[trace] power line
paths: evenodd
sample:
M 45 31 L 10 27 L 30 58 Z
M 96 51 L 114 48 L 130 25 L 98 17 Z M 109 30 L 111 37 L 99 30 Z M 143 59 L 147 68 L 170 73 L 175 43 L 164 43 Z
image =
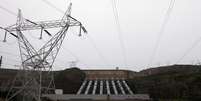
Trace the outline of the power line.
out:
M 104 64 L 109 66 L 109 63 L 105 57 L 99 49 L 95 42 L 88 33 L 86 36 L 88 39 L 90 43 L 97 53 L 97 54 Z M 72 30 L 72 33 L 74 33 L 74 30 Z
M 69 55 L 65 53 L 68 52 L 71 56 L 75 58 L 76 61 L 82 62 L 83 65 L 87 65 L 82 61 L 72 52 L 70 50 L 63 46 L 64 47 L 60 47 L 62 48 L 67 52 L 63 52 L 67 55 Z M 29 31 L 30 34 L 29 35 L 34 39 L 41 39 L 39 38 L 38 38 L 32 35 L 33 34 Z M 56 59 L 60 61 L 59 62 L 65 63 L 66 62 L 59 60 L 61 59 Z M 46 41 L 43 39 L 42 40 L 45 44 Z
M 59 12 L 63 14 L 66 13 L 64 11 L 60 9 L 56 6 L 47 0 L 40 0 L 42 1 L 51 7 L 55 9 Z
M 180 62 L 182 59 L 183 61 L 183 57 L 184 59 L 196 46 L 200 43 L 201 39 L 201 37 L 199 37 L 199 39 L 194 42 L 191 46 L 192 47 L 189 47 L 185 53 L 180 57 L 176 63 L 176 64 Z
M 90 42 L 97 52 L 100 57 L 107 66 L 108 64 L 108 63 L 105 58 L 99 50 L 93 40 L 89 37 L 88 37 L 90 41 Z M 58 12 L 63 13 L 63 11 L 53 4 L 46 0 L 41 0 L 50 6 L 51 7 L 57 10 Z M 64 48 L 66 51 L 65 47 Z M 75 56 L 74 54 L 73 56 Z M 71 51 L 71 53 L 72 53 L 72 52 Z
M 28 31 L 30 36 L 34 39 L 40 39 L 38 38 L 33 35 L 32 34 L 30 31 Z M 65 62 L 57 58 L 56 60 L 60 63 L 66 64 L 68 62 Z M 73 54 L 71 51 L 71 53 L 65 49 L 66 51 L 70 53 L 74 58 L 76 56 L 71 54 Z M 45 44 L 45 40 L 43 39 L 42 40 Z M 64 53 L 67 55 L 65 52 Z M 76 59 L 77 61 L 77 56 Z
M 92 38 L 88 35 L 87 34 L 87 39 L 88 37 L 89 41 L 93 47 L 96 51 L 98 55 L 103 62 L 104 63 L 109 66 L 109 64 L 107 60 L 106 59 L 97 46 Z
M 63 49 L 67 52 L 76 59 L 74 60 L 79 62 L 78 63 L 82 62 L 80 63 L 84 65 L 87 66 L 85 62 L 84 62 L 79 58 L 77 58 L 79 57 L 67 48 L 63 46 Z
M 64 12 L 65 14 L 65 12 L 58 8 L 53 4 L 50 2 L 46 0 L 42 0 L 43 2 L 47 4 L 51 7 L 55 9 L 59 12 L 63 14 Z M 79 60 L 79 62 L 81 62 L 79 58 L 73 53 L 66 48 L 65 47 L 61 47 L 72 56 L 77 60 Z M 37 38 L 35 37 L 31 35 L 32 38 Z M 84 64 L 82 60 L 82 64 L 86 65 L 85 62 Z M 67 55 L 66 52 L 65 54 Z M 43 39 L 43 41 L 44 41 L 44 40 Z
M 90 43 L 97 53 L 97 54 L 101 60 L 105 65 L 109 66 L 109 62 L 108 61 L 99 49 L 95 42 L 89 34 L 86 35 L 86 36 L 88 39 Z M 72 28 L 72 33 L 74 33 L 74 31 Z
M 30 31 L 29 30 L 29 35 L 34 39 L 38 39 L 38 38 L 32 35 Z M 59 60 L 60 63 L 63 62 L 61 63 L 65 63 L 65 62 L 60 60 L 61 59 L 57 59 L 55 60 Z M 43 39 L 42 40 L 45 44 L 45 40 Z
M 59 60 L 59 62 L 61 62 L 65 64 L 67 64 L 63 61 L 61 61 L 61 60 L 57 58 L 56 60 Z M 42 39 L 43 42 L 46 42 L 44 41 L 46 40 Z M 65 52 L 64 53 L 67 55 Z M 76 59 L 77 61 L 77 56 Z M 33 36 L 32 38 L 34 38 Z M 31 32 L 30 31 L 30 33 L 31 33 Z M 67 50 L 67 52 L 68 52 L 68 51 Z
M 4 7 L 0 5 L 0 9 L 1 9 L 14 16 L 17 16 L 17 14 Z
M 87 33 L 86 38 L 88 38 L 89 42 L 95 50 L 97 53 L 97 54 L 104 64 L 109 66 L 109 63 L 105 57 L 99 49 L 95 42 L 89 34 L 88 35 Z M 72 33 L 74 33 L 74 31 L 72 28 Z
M 47 0 L 40 0 L 42 1 L 51 7 L 55 9 L 59 12 L 63 14 L 65 13 L 65 12 L 53 4 Z M 65 51 L 69 52 L 75 59 L 80 61 L 80 59 L 73 53 L 64 47 L 62 47 Z M 66 55 L 67 55 L 67 54 L 66 53 Z M 85 63 L 84 62 L 84 64 L 85 64 Z
M 114 16 L 116 25 L 118 32 L 118 37 L 120 44 L 121 50 L 122 48 L 122 52 L 124 64 L 127 68 L 127 60 L 126 49 L 125 44 L 123 38 L 122 31 L 119 19 L 119 15 L 116 3 L 116 0 L 111 0 L 113 11 Z
M 12 53 L 1 51 L 0 52 L 1 53 L 5 54 L 15 57 L 20 55 L 18 55 Z M 7 58 L 7 60 L 15 62 L 22 62 L 20 61 L 9 58 Z M 62 61 L 58 59 L 57 58 L 58 62 L 63 63 L 65 64 L 66 63 Z M 36 37 L 30 36 L 34 38 Z M 6 43 L 7 43 L 7 42 L 6 41 Z
M 87 65 L 76 56 L 78 55 L 76 55 L 71 51 L 65 47 L 63 46 L 62 48 L 72 56 L 74 57 L 76 61 L 82 62 L 83 65 Z M 43 41 L 45 42 L 44 39 Z M 65 52 L 64 53 L 67 55 Z
M 104 63 L 108 65 L 108 63 L 104 57 L 99 50 L 96 45 L 91 38 L 89 38 L 90 42 L 97 52 L 100 57 L 103 61 Z M 63 14 L 64 12 L 56 6 L 50 2 L 46 0 L 42 0 L 42 1 L 51 7 L 55 9 L 59 12 Z M 79 59 L 77 58 L 78 57 L 73 54 L 72 53 L 71 51 L 71 55 L 75 56 L 79 61 Z M 66 50 L 67 50 L 64 46 L 63 48 Z
M 158 35 L 156 42 L 154 46 L 153 52 L 152 53 L 150 57 L 149 63 L 148 64 L 148 68 L 152 63 L 159 47 L 162 36 L 165 30 L 165 28 L 170 18 L 170 15 L 172 11 L 175 4 L 175 0 L 171 0 L 169 6 L 167 10 L 163 21 L 160 29 Z
M 43 1 L 49 5 L 50 6 L 54 8 L 54 9 L 58 9 L 56 10 L 62 13 L 64 12 L 58 8 L 51 3 L 46 0 L 41 0 Z M 14 16 L 17 16 L 17 14 L 4 7 L 0 5 L 0 9 L 4 10 L 5 11 Z M 77 58 L 75 59 L 80 61 L 80 59 L 78 59 L 78 57 L 74 54 L 71 52 L 69 52 L 65 47 L 64 50 L 65 50 L 71 54 L 74 58 Z M 29 35 L 33 38 L 37 38 L 35 37 L 31 35 Z M 8 53 L 6 52 L 4 52 L 0 51 L 0 52 L 4 53 Z M 44 41 L 44 40 L 43 39 L 43 41 Z M 84 62 L 84 64 L 85 64 L 85 63 Z

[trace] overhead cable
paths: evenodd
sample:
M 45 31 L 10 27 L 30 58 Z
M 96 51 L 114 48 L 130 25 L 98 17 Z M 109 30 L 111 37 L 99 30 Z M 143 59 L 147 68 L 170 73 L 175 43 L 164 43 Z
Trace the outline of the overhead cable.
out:
M 175 4 L 175 0 L 171 0 L 168 8 L 165 14 L 165 16 L 160 28 L 160 30 L 159 30 L 157 39 L 153 49 L 153 51 L 150 57 L 149 64 L 148 62 L 148 67 L 151 67 L 149 66 L 153 64 L 152 63 L 158 50 L 162 36 L 163 36 L 165 29 L 166 26 L 170 18 L 171 13 Z
M 109 64 L 105 57 L 99 49 L 92 38 L 88 35 L 86 35 L 89 40 L 89 41 L 97 53 L 98 55 L 105 65 L 109 66 Z
M 55 9 L 59 12 L 63 14 L 66 13 L 64 11 L 60 9 L 56 6 L 47 0 L 42 0 L 42 1 L 51 7 Z
M 14 16 L 17 16 L 17 14 L 4 7 L 0 5 L 0 9 L 1 9 Z
M 119 15 L 116 3 L 116 0 L 111 0 L 113 12 L 114 16 L 117 29 L 118 37 L 120 44 L 121 49 L 123 57 L 123 62 L 126 67 L 127 67 L 127 57 L 125 43 L 124 43 L 122 31 L 119 19 Z
M 200 38 L 196 40 L 191 46 L 192 47 L 189 47 L 181 57 L 177 60 L 176 64 L 178 64 L 178 63 L 182 61 L 180 60 L 182 60 L 195 48 L 201 41 L 201 37 L 198 37 Z

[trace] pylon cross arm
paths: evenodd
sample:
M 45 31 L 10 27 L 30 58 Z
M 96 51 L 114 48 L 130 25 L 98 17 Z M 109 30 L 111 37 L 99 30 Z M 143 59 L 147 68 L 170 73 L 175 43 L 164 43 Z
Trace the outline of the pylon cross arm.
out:
M 56 28 L 64 27 L 68 22 L 69 26 L 79 26 L 82 24 L 74 18 L 70 16 L 68 18 L 70 19 L 60 20 L 53 20 L 45 21 L 33 22 L 27 19 L 26 20 L 26 21 L 23 25 L 22 23 L 20 30 L 21 28 L 21 31 L 31 30 L 35 30 L 43 28 L 43 29 Z M 17 31 L 18 26 L 15 24 L 8 27 L 4 29 L 6 29 L 10 32 Z

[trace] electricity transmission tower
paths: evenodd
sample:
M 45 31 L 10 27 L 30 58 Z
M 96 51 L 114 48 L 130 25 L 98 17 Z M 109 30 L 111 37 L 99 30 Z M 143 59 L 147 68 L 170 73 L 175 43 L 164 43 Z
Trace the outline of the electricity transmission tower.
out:
M 69 63 L 69 67 L 72 68 L 77 67 L 77 63 L 80 61 L 76 60 L 74 61 L 70 61 Z
M 41 98 L 42 94 L 54 93 L 55 86 L 54 83 L 54 76 L 52 71 L 53 67 L 53 64 L 62 44 L 67 32 L 70 27 L 76 26 L 80 27 L 80 31 L 79 36 L 81 36 L 81 31 L 87 33 L 86 29 L 82 26 L 81 22 L 72 17 L 71 16 L 71 8 L 72 4 L 70 4 L 62 19 L 61 20 L 47 21 L 34 22 L 24 18 L 22 15 L 21 10 L 18 11 L 17 22 L 17 23 L 11 26 L 4 28 L 0 28 L 5 30 L 5 34 L 4 41 L 6 41 L 6 39 L 7 33 L 12 35 L 17 38 L 20 51 L 20 53 L 22 64 L 22 68 L 16 76 L 9 90 L 6 101 L 11 101 L 15 99 L 20 96 L 20 100 L 27 101 L 41 101 Z M 24 36 L 23 32 L 29 30 L 41 30 L 40 37 L 41 39 L 42 37 L 42 33 L 44 32 L 51 36 L 50 32 L 45 29 L 49 29 L 50 28 L 60 28 L 60 30 L 46 43 L 42 46 L 42 48 L 37 51 L 34 48 L 30 43 L 26 37 Z M 17 33 L 12 33 L 15 32 Z

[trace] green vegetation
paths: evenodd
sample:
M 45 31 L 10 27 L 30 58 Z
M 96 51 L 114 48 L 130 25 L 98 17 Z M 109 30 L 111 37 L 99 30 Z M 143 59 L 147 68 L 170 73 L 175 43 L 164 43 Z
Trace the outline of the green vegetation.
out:
M 138 73 L 134 72 L 136 76 L 135 76 L 131 79 L 128 80 L 128 84 L 134 92 L 134 93 L 149 94 L 153 101 L 201 101 L 201 66 L 197 65 L 175 65 L 171 66 L 167 66 L 155 68 L 144 70 Z M 75 94 L 77 90 L 78 90 L 82 83 L 85 78 L 85 73 L 79 69 L 77 68 L 70 68 L 72 69 L 68 69 L 61 71 L 59 71 L 55 72 L 55 84 L 57 89 L 63 89 L 65 94 Z M 6 69 L 0 71 L 0 84 L 1 86 L 5 85 L 4 82 L 7 81 L 15 76 L 17 71 L 11 70 L 6 70 Z M 5 96 L 6 92 L 0 92 L 1 96 Z
M 133 90 L 134 88 L 137 94 L 138 93 L 148 93 L 152 97 L 154 101 L 201 101 L 201 71 L 200 67 L 196 68 L 196 72 L 194 67 L 193 69 L 192 66 L 186 66 L 182 71 L 178 70 L 180 69 L 178 65 L 176 67 L 174 66 L 170 66 L 166 68 L 161 67 L 163 70 L 163 72 L 157 71 L 157 73 L 152 74 L 134 78 L 129 80 L 129 84 Z M 173 99 L 171 100 L 159 100 L 161 99 Z M 155 68 L 155 70 L 159 69 L 159 68 Z M 174 99 L 179 99 L 177 100 L 172 100 Z M 168 69 L 164 72 L 165 71 L 164 69 Z
M 75 68 L 70 68 L 72 69 L 68 69 L 58 72 L 55 76 L 55 84 L 57 89 L 63 89 L 63 93 L 68 94 L 76 94 L 81 85 L 85 78 L 85 73 L 80 70 L 81 69 Z
M 56 89 L 63 89 L 63 93 L 66 94 L 75 94 L 78 90 L 83 81 L 84 81 L 85 77 L 85 73 L 80 70 L 81 69 L 75 68 L 71 68 L 69 69 L 68 69 L 60 71 L 55 71 L 54 73 L 55 83 Z M 17 70 L 5 69 L 1 69 L 0 74 L 0 87 L 2 87 L 0 90 L 0 101 L 5 98 L 8 92 L 6 91 L 9 89 L 5 89 L 3 90 L 2 88 L 10 88 L 9 83 L 7 86 L 7 82 L 11 82 L 15 76 L 18 71 Z M 16 99 L 20 98 L 20 96 L 19 96 L 14 99 Z M 45 73 L 47 72 L 42 72 Z M 9 87 L 7 87 L 8 85 Z M 45 82 L 45 79 L 44 80 Z

